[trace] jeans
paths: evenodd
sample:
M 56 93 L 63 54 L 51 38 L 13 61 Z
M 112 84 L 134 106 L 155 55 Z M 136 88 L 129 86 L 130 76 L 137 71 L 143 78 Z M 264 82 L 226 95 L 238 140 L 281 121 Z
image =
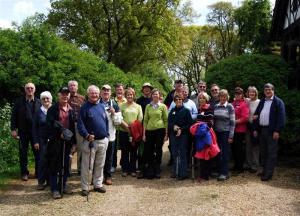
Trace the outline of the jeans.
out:
M 229 145 L 228 141 L 229 135 L 229 131 L 224 131 L 226 132 L 216 132 L 217 140 L 218 145 L 220 149 L 220 152 L 217 157 L 218 159 L 219 174 L 222 175 L 228 176 L 229 172 L 228 171 L 229 150 Z
M 38 176 L 38 168 L 39 154 L 38 150 L 35 149 L 34 146 L 31 133 L 19 132 L 19 138 L 20 136 L 19 143 L 19 154 L 21 171 L 21 175 L 27 175 L 29 174 L 28 165 L 28 152 L 29 142 L 30 142 L 34 157 L 35 163 L 35 175 Z
M 129 134 L 126 132 L 120 131 L 119 134 L 121 149 L 121 159 L 122 172 L 124 172 L 131 173 L 136 172 L 137 151 L 137 147 L 132 145 L 129 141 Z
M 174 136 L 176 135 L 172 133 L 170 135 L 170 140 L 172 144 L 171 147 L 172 154 L 174 159 L 174 164 L 173 162 L 172 170 L 173 174 L 175 174 L 179 177 L 187 177 L 187 148 L 189 137 L 188 139 L 188 134 L 182 134 L 178 137 Z
M 104 168 L 104 178 L 111 178 L 112 174 L 111 176 L 111 170 L 113 157 L 113 153 L 115 145 L 115 141 L 109 141 L 108 143 L 108 147 L 107 147 L 105 163 Z
M 45 138 L 40 138 L 39 153 L 38 171 L 38 183 L 40 184 L 44 184 L 47 179 L 48 182 L 49 178 L 47 162 L 46 154 L 47 148 L 47 139 Z

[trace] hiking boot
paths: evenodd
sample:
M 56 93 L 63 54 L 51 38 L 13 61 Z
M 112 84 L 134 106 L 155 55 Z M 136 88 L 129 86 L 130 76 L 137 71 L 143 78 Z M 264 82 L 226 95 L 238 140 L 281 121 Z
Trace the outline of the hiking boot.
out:
M 122 172 L 122 177 L 127 177 L 128 173 L 126 172 Z
M 53 199 L 61 199 L 62 198 L 61 194 L 57 191 L 54 191 L 52 194 Z
M 82 196 L 88 196 L 89 192 L 90 191 L 84 190 L 82 190 L 81 193 Z
M 253 174 L 257 172 L 257 170 L 253 168 L 249 168 L 248 171 L 248 172 Z
M 115 173 L 116 169 L 115 167 L 111 167 L 111 171 L 110 169 L 111 173 Z
M 108 185 L 112 185 L 112 178 L 106 178 L 104 182 L 104 184 Z
M 174 174 L 172 173 L 170 177 L 171 178 L 176 178 L 176 174 Z
M 21 179 L 24 181 L 28 181 L 28 175 L 26 174 L 24 175 L 22 175 Z
M 37 186 L 37 190 L 44 190 L 46 186 L 45 184 L 38 184 Z
M 136 173 L 134 172 L 132 172 L 131 175 L 132 177 L 136 177 Z
M 63 189 L 63 193 L 68 195 L 73 194 L 73 191 L 71 190 L 72 189 L 67 186 Z
M 217 181 L 224 181 L 228 179 L 228 176 L 224 175 L 220 175 L 219 177 L 218 175 Z
M 103 187 L 98 188 L 94 188 L 94 191 L 97 192 L 102 193 L 106 193 L 106 191 L 105 187 L 101 186 Z

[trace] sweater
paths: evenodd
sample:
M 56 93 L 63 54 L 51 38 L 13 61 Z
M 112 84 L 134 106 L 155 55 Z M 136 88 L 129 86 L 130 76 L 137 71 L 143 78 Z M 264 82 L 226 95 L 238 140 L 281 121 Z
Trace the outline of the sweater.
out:
M 141 106 L 136 103 L 133 102 L 132 104 L 124 103 L 120 105 L 120 109 L 123 117 L 123 121 L 130 125 L 130 124 L 136 120 L 138 120 L 142 122 L 143 118 L 143 115 Z M 121 132 L 122 131 L 126 131 L 124 128 L 120 127 Z
M 84 138 L 85 138 L 90 134 L 94 135 L 96 140 L 97 139 L 104 139 L 105 137 L 109 138 L 109 134 L 108 119 L 103 105 L 99 103 L 94 104 L 88 101 L 81 107 L 77 126 L 79 134 Z
M 183 106 L 188 109 L 193 120 L 196 120 L 198 112 L 197 108 L 195 104 L 192 100 L 189 99 L 185 99 L 183 102 Z M 170 106 L 169 109 L 170 110 L 174 108 L 175 106 L 175 105 L 174 101 L 173 101 Z
M 235 124 L 235 115 L 234 108 L 230 103 L 226 102 L 226 103 L 222 105 L 219 103 L 215 105 L 214 112 L 214 130 L 217 132 L 229 132 L 229 138 L 233 138 L 234 134 Z
M 167 128 L 168 118 L 168 113 L 167 108 L 165 104 L 159 103 L 157 108 L 155 110 L 151 104 L 148 104 L 146 107 L 144 119 L 144 126 L 146 130 L 154 130 L 163 128 Z
M 245 133 L 247 130 L 247 125 L 249 117 L 249 108 L 245 100 L 243 99 L 239 100 L 234 100 L 232 104 L 234 108 L 235 112 L 235 116 L 236 120 L 239 120 L 239 122 L 235 124 L 235 132 L 240 133 Z

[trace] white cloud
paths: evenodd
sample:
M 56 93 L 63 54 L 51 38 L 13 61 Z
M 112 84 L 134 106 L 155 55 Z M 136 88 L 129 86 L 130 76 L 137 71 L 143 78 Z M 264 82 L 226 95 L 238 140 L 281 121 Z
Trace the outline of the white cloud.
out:
M 2 29 L 8 28 L 12 28 L 11 22 L 6 20 L 0 19 L 0 28 L 4 28 Z
M 34 3 L 30 0 L 22 0 L 17 2 L 16 2 L 13 8 L 13 16 L 17 18 L 18 21 L 22 21 L 24 18 L 25 17 L 30 16 L 34 14 L 36 10 L 35 11 Z

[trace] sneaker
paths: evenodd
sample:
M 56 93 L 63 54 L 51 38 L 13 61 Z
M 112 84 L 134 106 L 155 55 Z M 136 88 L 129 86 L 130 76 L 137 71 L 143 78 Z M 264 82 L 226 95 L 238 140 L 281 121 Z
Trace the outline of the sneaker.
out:
M 45 184 L 38 184 L 37 186 L 37 190 L 44 190 L 46 186 Z
M 115 167 L 111 167 L 111 171 L 110 169 L 111 173 L 115 173 L 116 169 Z
M 106 178 L 104 182 L 104 184 L 108 185 L 112 185 L 112 178 Z
M 127 177 L 128 173 L 126 172 L 122 172 L 122 177 Z
M 99 188 L 94 188 L 94 191 L 97 192 L 102 193 L 106 193 L 106 190 L 103 186 Z
M 228 176 L 223 175 L 219 175 L 221 176 L 218 176 L 217 181 L 224 181 L 228 179 Z
M 132 177 L 136 177 L 136 173 L 134 172 L 132 172 L 131 175 Z
M 53 199 L 61 199 L 62 198 L 61 194 L 57 191 L 54 191 L 52 194 Z
M 26 174 L 24 175 L 22 175 L 21 179 L 24 181 L 28 181 L 28 175 Z
M 82 190 L 81 193 L 82 196 L 88 196 L 89 192 L 90 191 L 84 190 Z
M 63 193 L 68 195 L 73 194 L 73 191 L 67 186 L 63 189 Z

